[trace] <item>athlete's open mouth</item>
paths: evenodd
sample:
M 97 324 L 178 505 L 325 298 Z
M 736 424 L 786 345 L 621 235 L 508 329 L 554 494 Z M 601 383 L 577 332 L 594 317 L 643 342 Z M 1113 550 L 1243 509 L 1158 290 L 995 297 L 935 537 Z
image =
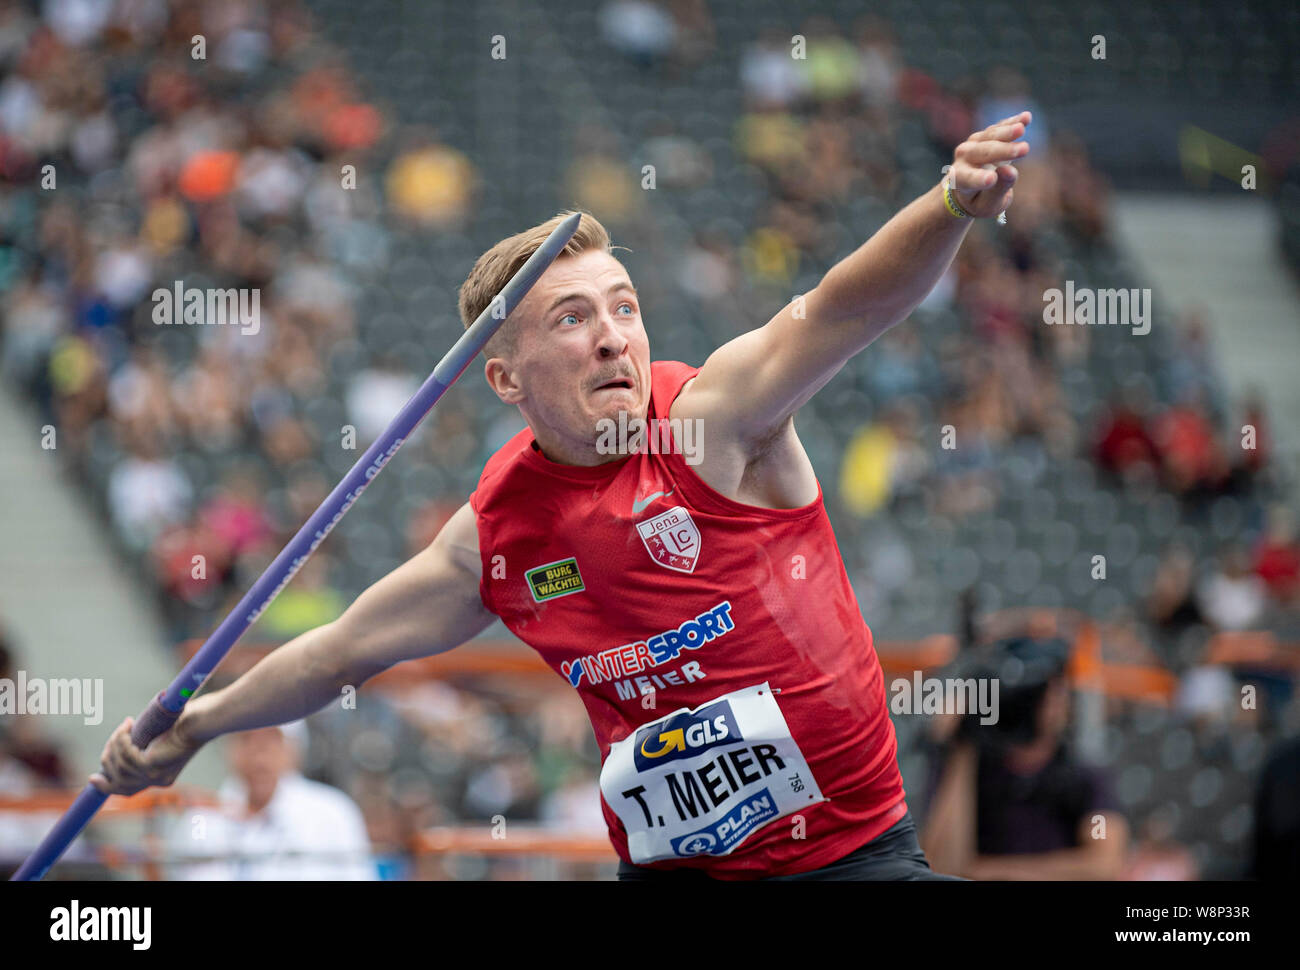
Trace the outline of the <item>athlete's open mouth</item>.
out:
M 618 388 L 631 390 L 632 386 L 631 380 L 625 379 L 616 379 L 602 384 L 595 388 L 595 390 L 615 389 Z

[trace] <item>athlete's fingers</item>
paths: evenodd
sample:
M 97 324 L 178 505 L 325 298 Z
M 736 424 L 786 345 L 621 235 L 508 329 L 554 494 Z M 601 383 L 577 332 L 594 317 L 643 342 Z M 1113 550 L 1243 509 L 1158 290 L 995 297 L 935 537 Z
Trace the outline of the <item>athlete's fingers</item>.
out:
M 951 172 L 953 187 L 960 192 L 975 193 L 989 188 L 997 183 L 999 176 L 997 169 L 1004 164 L 1028 154 L 1030 146 L 1025 142 L 1014 143 L 996 142 L 974 143 L 966 142 L 957 147 Z M 1008 171 L 1014 171 L 1013 165 Z
M 135 772 L 143 772 L 146 767 L 146 762 L 142 751 L 136 747 L 131 738 L 131 733 L 133 726 L 131 719 L 127 718 L 114 739 L 115 748 L 122 762 Z
M 973 194 L 989 188 L 997 183 L 997 174 L 994 169 L 977 166 L 958 160 L 953 165 L 950 172 L 953 187 L 955 192 Z
M 1025 156 L 1030 150 L 1029 144 L 1023 141 L 1017 142 L 996 141 L 974 142 L 967 141 L 959 145 L 955 152 L 955 158 L 976 166 L 990 164 L 996 164 Z
M 131 743 L 130 734 L 132 722 L 128 717 L 112 735 L 106 748 L 106 754 L 101 763 L 107 777 L 113 779 L 135 781 L 145 774 L 145 763 L 142 753 Z
M 1011 124 L 1017 122 L 1027 125 L 1032 121 L 1032 112 L 1025 110 L 996 122 L 988 127 L 994 127 Z
M 982 130 L 973 134 L 969 140 L 987 140 L 991 138 L 1003 138 L 1007 131 L 1018 126 L 1022 129 L 1015 137 L 1022 135 L 1030 120 L 1030 113 L 1025 111 L 994 123 Z
M 973 142 L 998 141 L 1013 141 L 1023 136 L 1025 132 L 1025 126 L 1019 123 L 995 125 L 981 131 L 973 133 L 967 140 Z
M 996 174 L 985 169 L 973 167 L 969 165 L 954 164 L 950 170 L 950 180 L 954 192 L 968 195 L 980 192 L 989 187 L 996 182 Z

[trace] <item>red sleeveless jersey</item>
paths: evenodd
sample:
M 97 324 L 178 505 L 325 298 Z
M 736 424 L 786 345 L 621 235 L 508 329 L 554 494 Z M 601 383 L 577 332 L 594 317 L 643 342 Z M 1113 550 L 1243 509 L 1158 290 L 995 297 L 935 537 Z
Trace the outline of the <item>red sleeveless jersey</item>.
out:
M 525 428 L 491 457 L 470 500 L 477 522 L 482 562 L 481 597 L 487 608 L 577 690 L 588 712 L 600 748 L 602 805 L 613 846 L 623 860 L 656 868 L 697 867 L 722 880 L 800 873 L 824 866 L 864 845 L 904 817 L 906 805 L 881 668 L 842 562 L 818 484 L 818 499 L 798 509 L 765 509 L 732 501 L 701 481 L 688 463 L 694 444 L 666 422 L 673 400 L 698 369 L 679 362 L 653 362 L 651 400 L 638 451 L 596 467 L 554 463 L 542 455 Z

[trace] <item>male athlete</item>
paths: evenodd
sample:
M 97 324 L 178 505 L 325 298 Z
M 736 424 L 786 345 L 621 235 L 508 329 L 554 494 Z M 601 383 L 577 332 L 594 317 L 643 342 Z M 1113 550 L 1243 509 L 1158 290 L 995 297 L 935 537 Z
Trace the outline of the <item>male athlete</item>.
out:
M 1011 202 L 1028 111 L 972 135 L 957 150 L 946 180 L 913 202 L 766 325 L 727 342 L 698 367 L 652 360 L 637 295 L 601 224 L 585 215 L 576 234 L 486 347 L 485 378 L 503 402 L 518 406 L 528 426 L 489 459 L 475 491 L 427 548 L 364 592 L 338 620 L 285 643 L 232 685 L 190 701 L 177 723 L 142 752 L 131 744 L 129 717 L 110 739 L 92 783 L 102 792 L 125 794 L 172 782 L 200 746 L 218 735 L 296 720 L 397 662 L 446 651 L 475 637 L 498 617 L 575 688 L 587 708 L 600 749 L 602 805 L 624 879 L 936 879 L 918 846 L 904 795 L 880 666 L 839 555 L 817 478 L 794 430 L 793 415 L 856 354 L 911 313 L 948 268 L 973 219 L 997 217 Z M 460 314 L 467 327 L 564 216 L 497 243 L 479 259 L 460 291 Z M 625 427 L 671 419 L 671 428 L 699 427 L 703 444 L 690 464 L 680 448 L 602 448 L 620 414 Z

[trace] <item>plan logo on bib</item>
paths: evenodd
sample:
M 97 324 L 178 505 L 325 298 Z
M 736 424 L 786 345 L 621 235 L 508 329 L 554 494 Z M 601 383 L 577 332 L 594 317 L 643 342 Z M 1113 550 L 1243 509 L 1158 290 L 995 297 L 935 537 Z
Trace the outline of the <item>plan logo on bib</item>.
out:
M 665 568 L 685 573 L 693 572 L 700 552 L 701 538 L 699 530 L 686 508 L 678 506 L 637 524 L 636 528 L 647 550 L 654 561 Z

